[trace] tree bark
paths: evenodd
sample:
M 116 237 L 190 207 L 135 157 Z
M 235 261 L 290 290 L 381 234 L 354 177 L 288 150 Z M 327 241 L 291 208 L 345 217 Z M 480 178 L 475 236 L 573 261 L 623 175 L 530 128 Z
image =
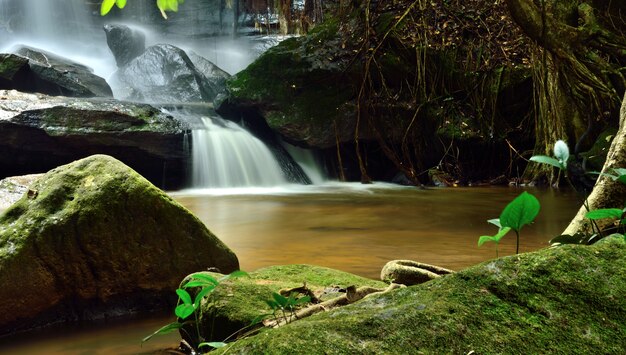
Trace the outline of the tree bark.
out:
M 623 208 L 626 200 L 626 186 L 618 181 L 614 181 L 609 177 L 600 175 L 591 193 L 587 199 L 587 206 L 583 205 L 563 233 L 563 234 L 572 235 L 579 233 L 587 234 L 592 232 L 592 227 L 589 220 L 585 218 L 586 211 L 604 208 Z M 626 168 L 626 97 L 625 95 L 620 112 L 620 125 L 619 130 L 614 138 L 609 150 L 606 161 L 602 169 L 602 173 L 613 173 L 612 168 Z M 605 219 L 595 222 L 601 230 L 611 225 L 612 220 Z

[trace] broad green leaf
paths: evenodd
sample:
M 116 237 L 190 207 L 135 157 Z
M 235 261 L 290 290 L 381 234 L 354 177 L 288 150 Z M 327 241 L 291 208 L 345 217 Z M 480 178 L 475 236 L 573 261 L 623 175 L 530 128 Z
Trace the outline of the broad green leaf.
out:
M 548 164 L 560 169 L 564 169 L 564 167 L 559 160 L 556 159 L 551 157 L 540 155 L 536 156 L 533 156 L 528 160 L 533 161 L 539 163 Z
M 590 211 L 585 214 L 585 218 L 586 217 L 592 220 L 595 220 L 607 218 L 621 219 L 622 213 L 623 215 L 623 210 L 621 209 L 612 208 L 610 209 L 599 209 Z
M 156 335 L 168 334 L 169 333 L 175 330 L 177 330 L 183 327 L 183 324 L 178 322 L 173 322 L 162 327 L 153 333 L 143 338 L 141 342 L 143 343 L 149 340 Z
M 192 303 L 191 301 L 191 297 L 188 292 L 182 289 L 177 289 L 176 292 L 180 299 L 181 300 L 182 300 L 184 304 L 188 304 L 187 305 Z
M 272 295 L 278 306 L 283 307 L 283 308 L 287 305 L 288 299 L 278 293 L 274 292 Z
M 312 302 L 311 301 L 311 297 L 309 296 L 305 296 L 296 300 L 295 305 L 299 305 Z
M 183 320 L 187 318 L 192 314 L 194 313 L 195 309 L 193 305 L 191 304 L 179 304 L 175 309 L 175 315 Z
M 496 226 L 500 229 L 502 228 L 500 221 L 500 219 L 498 218 L 493 219 L 487 220 L 487 222 Z
M 189 276 L 190 278 L 190 282 L 194 280 L 201 280 L 211 284 L 218 285 L 219 284 L 218 280 L 214 277 L 208 274 L 204 273 L 194 273 Z
M 626 176 L 626 169 L 624 168 L 614 168 L 613 170 L 617 175 L 622 176 Z
M 100 13 L 102 17 L 109 13 L 112 8 L 116 2 L 116 0 L 104 0 L 101 5 Z
M 116 4 L 118 8 L 122 9 L 126 6 L 127 0 L 116 0 Z
M 198 348 L 205 347 L 203 346 L 208 346 L 214 348 L 221 348 L 226 346 L 228 344 L 221 342 L 204 342 L 199 344 L 198 343 Z
M 211 283 L 208 283 L 204 281 L 191 281 L 183 285 L 184 288 L 203 287 L 207 287 L 212 286 L 210 287 L 215 287 L 215 285 Z
M 497 243 L 511 230 L 511 227 L 503 227 L 497 234 L 493 236 L 482 236 L 479 238 L 478 245 L 479 247 L 483 245 L 485 242 L 490 241 Z
M 281 307 L 279 305 L 276 301 L 273 300 L 266 300 L 267 305 L 274 310 L 275 310 Z
M 626 184 L 626 175 L 624 175 L 620 174 L 618 178 L 616 179 L 623 184 Z
M 199 308 L 200 303 L 203 298 L 209 293 L 213 291 L 215 288 L 215 286 L 208 286 L 210 287 L 203 288 L 196 296 L 194 302 L 194 306 L 195 308 Z
M 525 191 L 507 205 L 500 215 L 500 222 L 503 227 L 509 227 L 519 232 L 523 226 L 531 223 L 539 213 L 540 208 L 540 204 L 536 197 Z

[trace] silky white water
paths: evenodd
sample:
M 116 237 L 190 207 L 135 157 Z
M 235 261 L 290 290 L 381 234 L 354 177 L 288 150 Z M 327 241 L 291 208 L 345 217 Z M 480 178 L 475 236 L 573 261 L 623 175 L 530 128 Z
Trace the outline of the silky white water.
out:
M 193 188 L 220 188 L 243 187 L 267 187 L 283 185 L 287 183 L 279 164 L 270 150 L 264 143 L 233 122 L 215 118 L 202 117 L 203 128 L 194 130 L 192 134 L 192 158 L 193 162 L 192 183 Z

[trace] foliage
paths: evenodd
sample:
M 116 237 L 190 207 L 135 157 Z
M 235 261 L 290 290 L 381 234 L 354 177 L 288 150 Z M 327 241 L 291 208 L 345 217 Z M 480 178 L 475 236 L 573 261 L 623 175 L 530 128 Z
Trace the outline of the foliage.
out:
M 567 162 L 570 156 L 568 147 L 566 143 L 562 140 L 558 140 L 554 146 L 554 157 L 539 155 L 530 157 L 530 161 L 546 164 L 553 166 L 567 173 Z
M 162 16 L 167 19 L 166 11 L 170 11 L 177 12 L 179 4 L 184 3 L 184 0 L 157 0 L 156 2 L 157 6 L 161 12 Z M 101 4 L 101 11 L 100 9 L 101 16 L 108 14 L 114 5 L 121 9 L 126 6 L 127 0 L 104 0 Z
M 227 345 L 221 342 L 204 342 L 205 339 L 200 331 L 198 320 L 199 313 L 202 300 L 215 290 L 220 283 L 230 278 L 247 276 L 247 273 L 239 270 L 218 279 L 206 273 L 200 272 L 191 275 L 179 286 L 181 287 L 175 291 L 179 298 L 175 310 L 175 314 L 179 319 L 172 323 L 168 324 L 142 339 L 142 343 L 150 340 L 153 336 L 158 335 L 166 334 L 175 330 L 184 329 L 183 326 L 194 323 L 196 331 L 196 338 L 199 344 L 189 344 L 196 349 L 207 346 L 217 348 Z M 198 289 L 192 302 L 192 295 L 185 289 L 200 288 Z M 187 320 L 193 313 L 195 320 Z
M 525 191 L 504 207 L 499 219 L 494 219 L 487 221 L 499 227 L 498 233 L 493 236 L 480 236 L 478 243 L 479 247 L 488 241 L 492 241 L 498 244 L 501 238 L 505 236 L 510 230 L 514 230 L 517 237 L 516 250 L 516 254 L 519 253 L 519 233 L 522 227 L 533 222 L 540 210 L 540 204 L 536 197 Z
M 266 301 L 267 305 L 272 309 L 274 319 L 277 323 L 281 317 L 287 323 L 288 323 L 295 318 L 295 311 L 299 305 L 311 302 L 311 296 L 296 297 L 298 293 L 293 292 L 287 297 L 275 292 L 271 295 L 273 299 Z M 291 318 L 287 318 L 287 312 L 290 312 Z

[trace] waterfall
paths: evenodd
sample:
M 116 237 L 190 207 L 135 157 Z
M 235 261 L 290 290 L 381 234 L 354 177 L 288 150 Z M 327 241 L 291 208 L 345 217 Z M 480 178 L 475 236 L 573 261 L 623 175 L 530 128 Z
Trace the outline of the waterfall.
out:
M 297 147 L 293 145 L 283 142 L 283 145 L 287 151 L 310 179 L 312 184 L 321 184 L 327 181 L 326 175 L 324 174 L 323 169 L 317 158 L 314 153 L 310 150 L 305 149 Z
M 261 141 L 233 122 L 215 118 L 202 117 L 203 128 L 193 130 L 192 135 L 192 187 L 197 188 L 254 187 L 265 187 L 283 185 L 287 183 L 279 164 L 270 150 Z

